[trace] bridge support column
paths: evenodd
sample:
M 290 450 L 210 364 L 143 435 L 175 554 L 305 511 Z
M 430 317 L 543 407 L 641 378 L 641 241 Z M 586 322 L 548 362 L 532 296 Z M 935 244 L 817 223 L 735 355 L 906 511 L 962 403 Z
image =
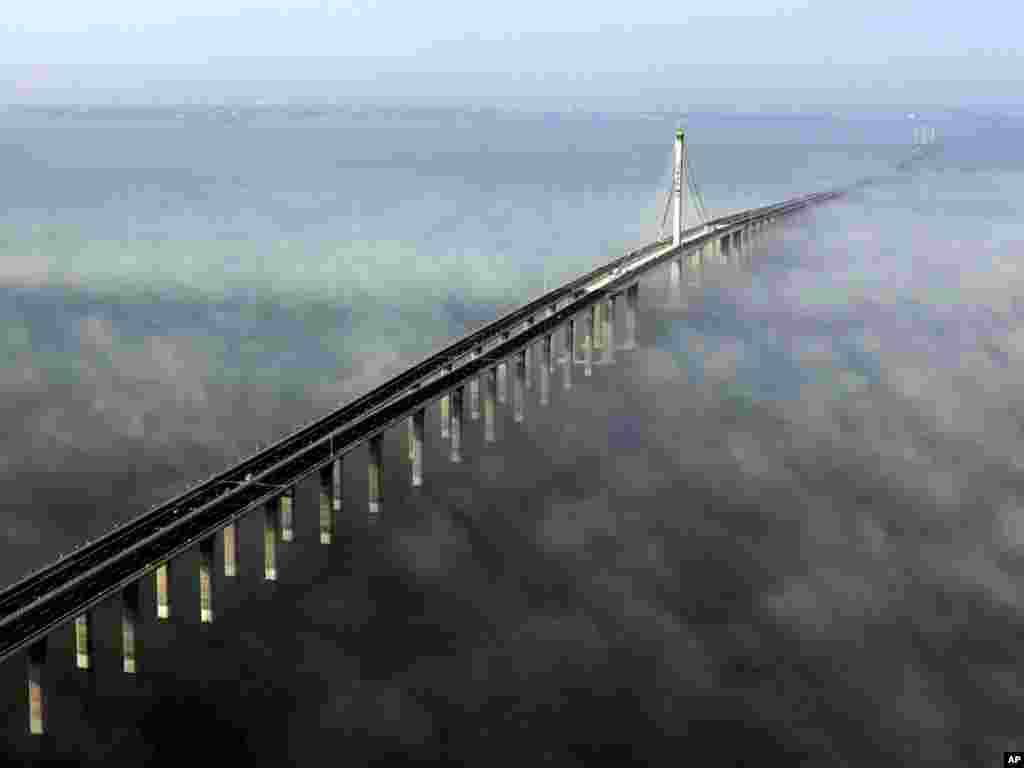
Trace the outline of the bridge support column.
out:
M 609 296 L 605 305 L 604 318 L 604 348 L 602 362 L 604 364 L 609 365 L 614 363 L 614 341 L 615 309 L 616 295 Z
M 678 305 L 681 301 L 681 265 L 678 257 L 674 257 L 670 260 L 669 267 L 669 288 L 668 305 Z
M 383 500 L 383 469 L 382 446 L 383 434 L 377 434 L 368 441 L 369 460 L 368 465 L 368 521 L 371 526 L 378 521 L 382 510 Z
M 122 613 L 122 643 L 123 671 L 133 675 L 136 671 L 136 632 L 139 614 L 139 583 L 135 581 L 125 586 L 121 593 Z
M 74 623 L 76 646 L 76 664 L 79 669 L 88 669 L 90 666 L 90 662 L 93 646 L 92 636 L 93 624 L 93 618 L 91 610 L 77 617 Z
M 239 543 L 237 522 L 233 521 L 226 524 L 223 531 L 224 573 L 226 577 L 234 577 L 237 575 L 239 551 Z
M 277 504 L 275 499 L 265 503 L 263 520 L 264 544 L 264 581 L 277 581 L 276 554 L 276 546 L 278 521 Z
M 584 348 L 584 374 L 587 378 L 592 375 L 592 353 L 593 339 L 597 325 L 596 318 L 596 304 L 591 306 L 588 316 L 587 329 L 583 344 Z
M 599 302 L 593 305 L 592 342 L 592 346 L 595 351 L 603 348 L 603 339 L 604 325 L 603 312 L 604 306 L 603 302 Z
M 701 277 L 704 266 L 706 254 L 713 250 L 713 246 L 710 242 L 693 252 L 692 261 L 692 267 L 688 272 L 688 285 L 695 289 L 699 289 L 701 285 Z
M 503 361 L 498 364 L 496 369 L 497 385 L 497 401 L 504 406 L 507 402 L 507 373 L 508 365 L 507 361 Z
M 411 416 L 406 419 L 407 425 L 407 434 L 408 458 L 411 463 L 415 459 L 414 428 L 413 417 Z
M 540 406 L 547 406 L 549 403 L 550 377 L 552 370 L 552 335 L 549 333 L 543 337 L 542 346 L 542 363 L 540 369 Z
M 524 385 L 526 391 L 532 391 L 532 372 L 533 364 L 532 343 L 528 343 L 522 352 L 524 363 Z M 533 326 L 531 321 L 527 326 Z
M 279 498 L 279 508 L 281 540 L 284 542 L 290 542 L 293 538 L 293 521 L 294 495 L 295 489 L 292 487 L 285 490 Z
M 211 535 L 199 541 L 199 574 L 200 612 L 201 623 L 211 623 L 214 618 L 214 614 L 212 602 L 212 578 L 214 555 L 215 536 Z
M 421 408 L 414 413 L 411 422 L 413 430 L 412 435 L 412 476 L 411 483 L 413 487 L 418 487 L 422 486 L 423 476 L 423 463 L 425 424 L 425 409 Z
M 627 287 L 626 292 L 625 331 L 625 341 L 622 349 L 629 350 L 636 349 L 636 319 L 638 304 L 639 283 L 634 283 Z
M 525 349 L 515 354 L 515 372 L 513 384 L 513 418 L 516 423 L 522 423 L 524 420 L 524 414 L 526 363 Z
M 572 373 L 575 362 L 576 346 L 575 323 L 575 319 L 571 317 L 567 321 L 565 326 L 564 353 L 562 360 L 563 370 L 563 391 L 569 391 L 572 387 Z
M 478 420 L 480 416 L 480 377 L 476 376 L 471 379 L 469 383 L 470 419 L 474 421 Z M 475 350 L 470 359 L 475 359 L 480 355 L 480 350 Z
M 497 366 L 485 369 L 484 376 L 484 441 L 488 444 L 492 444 L 496 441 L 495 432 L 495 410 Z
M 29 721 L 30 733 L 34 735 L 41 735 L 45 732 L 46 707 L 43 676 L 47 652 L 47 640 L 45 636 L 28 646 L 27 663 L 28 691 L 29 695 Z
M 442 439 L 448 439 L 450 436 L 450 400 L 449 395 L 444 395 L 440 401 L 440 409 L 441 435 Z
M 452 463 L 461 463 L 462 458 L 461 453 L 461 446 L 463 431 L 463 414 L 464 388 L 460 385 L 452 394 L 451 450 L 450 457 Z
M 167 561 L 157 567 L 155 574 L 156 587 L 157 617 L 165 620 L 169 618 L 170 601 L 169 600 L 169 589 L 171 562 Z
M 320 468 L 318 494 L 320 540 L 321 544 L 331 544 L 335 528 L 335 515 L 340 505 L 336 503 L 334 495 L 334 476 L 336 471 L 340 483 L 341 456 Z

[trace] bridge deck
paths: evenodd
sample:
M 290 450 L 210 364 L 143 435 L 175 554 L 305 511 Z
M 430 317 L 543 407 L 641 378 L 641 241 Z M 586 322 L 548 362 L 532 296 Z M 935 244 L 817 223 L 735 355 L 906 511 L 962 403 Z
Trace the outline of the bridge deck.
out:
M 687 230 L 679 247 L 662 240 L 643 246 L 549 292 L 447 346 L 365 394 L 180 495 L 127 522 L 107 534 L 0 592 L 0 661 L 117 592 L 261 504 L 276 497 L 291 486 L 489 368 L 554 330 L 594 303 L 636 281 L 640 275 L 679 253 L 768 217 L 781 216 L 842 195 L 851 188 L 814 194 L 722 217 L 704 227 Z

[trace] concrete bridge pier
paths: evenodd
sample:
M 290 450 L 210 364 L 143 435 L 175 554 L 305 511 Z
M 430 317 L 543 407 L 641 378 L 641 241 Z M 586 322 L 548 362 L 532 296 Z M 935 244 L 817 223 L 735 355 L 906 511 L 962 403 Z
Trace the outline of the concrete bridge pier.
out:
M 214 616 L 212 601 L 212 577 L 213 569 L 215 536 L 211 535 L 199 541 L 199 571 L 200 617 L 201 623 L 212 623 Z
M 532 390 L 532 372 L 533 364 L 532 343 L 528 343 L 522 352 L 524 363 L 524 387 L 527 392 Z M 532 325 L 531 321 L 528 325 Z
M 342 459 L 339 457 L 319 469 L 318 495 L 320 542 L 324 544 L 331 544 L 335 528 L 335 514 L 340 506 L 340 502 L 336 504 L 334 477 L 336 470 L 340 489 L 341 463 Z
M 670 261 L 669 266 L 669 288 L 668 305 L 673 306 L 680 304 L 682 299 L 681 290 L 681 265 L 680 261 L 677 257 L 673 257 Z
M 76 647 L 76 666 L 81 669 L 89 669 L 93 646 L 92 636 L 93 632 L 93 618 L 91 610 L 75 618 L 74 624 Z
M 497 397 L 498 403 L 505 405 L 507 402 L 507 372 L 508 366 L 507 361 L 501 361 L 497 366 L 496 370 L 497 386 Z
M 572 387 L 572 370 L 575 363 L 575 349 L 576 345 L 575 336 L 575 318 L 569 318 L 566 323 L 565 327 L 565 337 L 564 342 L 565 352 L 562 360 L 563 370 L 563 391 L 569 391 Z
M 597 309 L 596 304 L 592 306 L 587 314 L 587 323 L 586 332 L 583 341 L 583 351 L 584 357 L 583 361 L 585 378 L 592 376 L 592 363 L 593 339 L 597 325 L 596 319 Z
M 45 636 L 28 646 L 27 663 L 27 668 L 29 703 L 29 717 L 30 733 L 34 735 L 41 735 L 45 732 L 46 712 L 46 707 L 43 676 L 47 652 L 47 640 Z
M 544 336 L 542 342 L 542 360 L 540 368 L 540 405 L 543 407 L 549 405 L 550 377 L 552 370 L 552 349 L 553 343 L 552 334 L 549 333 Z
M 425 422 L 425 409 L 421 408 L 415 412 L 410 422 L 412 427 L 411 458 L 412 466 L 412 474 L 411 483 L 413 487 L 421 487 L 423 480 L 423 465 Z
M 497 366 L 485 369 L 484 376 L 484 439 L 486 444 L 492 444 L 496 441 L 495 432 L 495 423 Z
M 564 331 L 562 356 L 559 360 L 563 363 L 567 361 L 571 364 L 575 363 L 576 347 L 576 322 L 575 317 L 569 317 L 563 327 Z
M 464 388 L 460 386 L 452 394 L 451 450 L 450 455 L 450 459 L 452 463 L 461 463 L 462 459 L 461 452 L 461 446 L 463 431 L 463 412 Z
M 284 543 L 292 541 L 294 533 L 293 528 L 294 486 L 285 490 L 279 498 L 279 508 L 281 539 Z
M 525 349 L 517 353 L 515 359 L 515 374 L 513 384 L 513 418 L 516 423 L 520 423 L 524 422 L 525 396 L 526 362 L 526 353 Z
M 158 619 L 167 620 L 170 615 L 169 586 L 171 562 L 167 561 L 157 567 L 155 573 L 156 591 L 157 613 Z
M 125 586 L 121 594 L 122 612 L 122 643 L 123 671 L 133 675 L 136 671 L 136 640 L 139 612 L 139 583 L 135 581 Z
M 638 303 L 639 283 L 633 283 L 626 288 L 625 295 L 626 299 L 625 318 L 625 341 L 621 348 L 624 350 L 633 350 L 636 346 L 636 318 Z
M 445 394 L 440 401 L 440 412 L 441 434 L 442 439 L 449 439 L 450 435 L 450 400 L 449 395 Z
M 610 295 L 604 303 L 604 325 L 603 340 L 604 344 L 602 360 L 601 361 L 603 365 L 610 365 L 614 363 L 614 337 L 615 311 L 616 295 Z
M 265 573 L 264 580 L 269 581 L 276 581 L 277 577 L 276 559 L 276 548 L 278 516 L 276 499 L 265 503 L 263 520 L 264 546 L 264 567 Z
M 237 574 L 239 554 L 239 542 L 237 522 L 233 520 L 225 525 L 222 535 L 223 539 L 224 567 L 224 575 L 227 577 L 235 577 Z
M 710 242 L 694 251 L 690 259 L 691 267 L 688 271 L 688 285 L 693 289 L 700 289 L 702 282 L 702 276 L 705 264 L 713 259 L 708 255 L 713 252 L 713 243 Z
M 476 376 L 471 379 L 469 383 L 470 418 L 474 421 L 478 420 L 480 416 L 480 377 Z M 476 359 L 479 355 L 481 351 L 479 348 L 471 354 L 471 359 Z
M 373 526 L 379 519 L 382 511 L 383 501 L 383 459 L 382 444 L 383 434 L 377 434 L 368 441 L 369 460 L 368 465 L 368 523 Z

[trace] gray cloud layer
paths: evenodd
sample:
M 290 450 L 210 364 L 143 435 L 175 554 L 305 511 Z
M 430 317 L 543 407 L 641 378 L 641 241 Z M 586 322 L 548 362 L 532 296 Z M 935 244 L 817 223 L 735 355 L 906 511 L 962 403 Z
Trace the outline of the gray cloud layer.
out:
M 665 306 L 664 274 L 644 283 L 640 350 L 586 379 L 577 367 L 569 397 L 556 377 L 550 416 L 543 419 L 533 390 L 524 428 L 503 407 L 498 446 L 484 450 L 478 423 L 468 422 L 465 464 L 451 466 L 440 449 L 436 413 L 430 414 L 426 488 L 409 490 L 400 433 L 388 436 L 385 524 L 376 530 L 365 526 L 365 470 L 361 453 L 345 461 L 346 498 L 336 545 L 316 544 L 312 487 L 298 495 L 298 541 L 283 548 L 280 584 L 261 584 L 258 521 L 246 522 L 239 583 L 217 579 L 219 618 L 213 627 L 198 627 L 193 558 L 186 558 L 174 576 L 175 619 L 155 627 L 149 583 L 139 681 L 118 674 L 114 606 L 99 614 L 98 673 L 93 681 L 71 668 L 70 629 L 53 640 L 52 740 L 36 746 L 25 733 L 22 667 L 8 663 L 0 671 L 8 714 L 7 750 L 23 759 L 162 764 L 196 758 L 197 747 L 257 754 L 271 763 L 443 757 L 481 765 L 540 760 L 583 765 L 601 756 L 669 765 L 688 759 L 731 765 L 755 757 L 780 763 L 983 765 L 1020 744 L 1017 637 L 1021 623 L 1019 550 L 1024 539 L 1020 502 L 1018 382 L 1024 365 L 1012 227 L 997 221 L 975 264 L 930 284 L 924 278 L 960 261 L 961 247 L 907 233 L 921 189 L 899 182 L 816 214 L 763 246 L 753 276 L 708 268 L 702 291 L 683 308 Z M 102 317 L 78 322 L 80 376 L 76 386 L 50 384 L 32 368 L 3 380 L 5 466 L 11 569 L 38 561 L 41 549 L 101 529 L 173 476 L 191 476 L 229 456 L 271 421 L 286 426 L 369 384 L 407 360 L 394 351 L 360 360 L 342 382 L 286 406 L 255 385 L 215 388 L 202 373 L 210 364 L 178 334 L 156 333 L 126 344 Z M 774 377 L 773 342 L 802 371 L 795 389 L 774 399 L 756 395 L 759 377 Z M 963 307 L 945 303 L 951 282 L 963 289 Z M 884 270 L 857 287 L 858 268 Z

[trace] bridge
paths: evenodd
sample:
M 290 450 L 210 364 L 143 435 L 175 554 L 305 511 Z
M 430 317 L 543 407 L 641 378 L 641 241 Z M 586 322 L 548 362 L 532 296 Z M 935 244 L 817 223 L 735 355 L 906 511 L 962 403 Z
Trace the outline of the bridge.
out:
M 139 580 L 155 575 L 157 620 L 168 620 L 172 610 L 169 573 L 191 549 L 198 548 L 199 616 L 203 623 L 214 621 L 214 561 L 216 538 L 222 539 L 224 577 L 238 575 L 240 518 L 258 510 L 263 515 L 264 579 L 277 580 L 276 541 L 291 539 L 295 488 L 312 478 L 318 486 L 320 542 L 330 544 L 340 510 L 342 461 L 362 460 L 361 449 L 366 445 L 368 522 L 375 523 L 385 511 L 382 436 L 390 429 L 408 430 L 409 483 L 423 485 L 427 412 L 436 409 L 452 463 L 462 461 L 462 439 L 467 419 L 483 422 L 484 443 L 495 443 L 495 407 L 507 404 L 510 366 L 514 422 L 524 422 L 526 393 L 537 374 L 540 406 L 548 405 L 552 376 L 561 368 L 563 389 L 571 389 L 574 367 L 581 366 L 588 377 L 596 364 L 613 362 L 616 352 L 636 348 L 636 319 L 641 276 L 668 264 L 670 286 L 677 290 L 684 270 L 740 257 L 791 217 L 841 197 L 873 180 L 709 219 L 698 194 L 694 195 L 699 224 L 686 228 L 684 205 L 696 191 L 685 157 L 684 133 L 677 131 L 673 154 L 672 190 L 667 199 L 674 209 L 672 232 L 548 292 L 454 342 L 358 398 L 81 547 L 0 592 L 0 662 L 26 650 L 30 733 L 41 734 L 46 730 L 45 667 L 48 635 L 73 623 L 77 667 L 89 669 L 93 654 L 93 610 L 108 598 L 120 601 L 123 671 L 137 673 L 136 634 L 140 617 Z

